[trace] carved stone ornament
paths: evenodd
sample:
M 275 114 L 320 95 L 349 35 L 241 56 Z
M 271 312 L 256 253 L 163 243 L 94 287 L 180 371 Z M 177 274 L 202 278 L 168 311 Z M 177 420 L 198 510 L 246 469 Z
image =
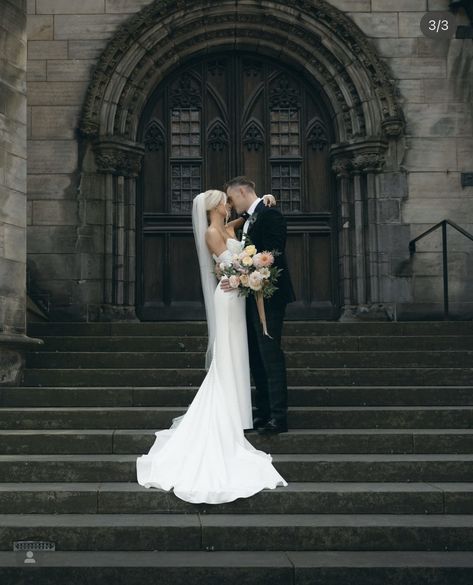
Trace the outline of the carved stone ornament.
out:
M 396 137 L 400 136 L 403 132 L 405 124 L 402 118 L 396 116 L 392 116 L 385 119 L 382 123 L 382 127 L 384 134 L 388 137 Z
M 363 172 L 380 172 L 385 163 L 385 157 L 378 153 L 364 153 L 355 156 L 352 162 L 353 170 Z
M 243 134 L 243 143 L 246 147 L 248 151 L 257 151 L 264 146 L 265 142 L 264 137 L 264 129 L 253 119 L 247 126 Z
M 147 151 L 159 151 L 165 142 L 165 134 L 164 129 L 161 123 L 155 120 L 153 120 L 147 125 L 144 136 L 144 141 L 145 147 Z
M 348 158 L 341 158 L 335 159 L 332 163 L 332 167 L 331 167 L 337 178 L 348 177 L 352 168 L 352 161 Z
M 137 177 L 141 171 L 141 166 L 145 147 L 139 144 L 130 142 L 116 137 L 104 137 L 94 144 L 95 159 L 98 171 L 126 177 Z
M 326 127 L 321 121 L 317 119 L 309 128 L 307 139 L 308 144 L 312 147 L 313 150 L 322 150 L 326 147 L 329 142 Z
M 387 63 L 379 57 L 374 46 L 350 17 L 324 0 L 273 0 L 270 14 L 259 0 L 248 0 L 236 10 L 220 0 L 154 0 L 121 25 L 101 55 L 94 70 L 84 103 L 80 123 L 80 133 L 87 138 L 95 138 L 101 134 L 123 136 L 135 141 L 141 113 L 147 98 L 178 60 L 184 60 L 203 47 L 210 53 L 219 51 L 230 44 L 242 50 L 249 45 L 253 51 L 280 53 L 282 46 L 287 60 L 305 71 L 305 75 L 312 76 L 325 90 L 340 120 L 340 141 L 365 136 L 367 126 L 388 137 L 397 137 L 404 129 L 404 120 L 398 88 Z M 200 105 L 201 95 L 196 80 L 182 79 L 175 89 L 173 98 L 180 108 Z M 297 89 L 282 83 L 273 87 L 272 100 L 279 107 L 294 107 L 298 102 Z M 371 106 L 364 110 L 362 106 L 365 95 L 373 96 Z M 360 87 L 363 79 L 368 79 L 371 88 Z M 216 64 L 217 75 L 221 68 Z
M 338 176 L 346 176 L 346 173 L 355 174 L 376 172 L 381 172 L 385 163 L 385 155 L 388 145 L 386 141 L 376 137 L 372 137 L 347 143 L 335 144 L 330 146 L 330 151 L 332 163 L 332 168 Z
M 227 129 L 221 120 L 218 120 L 209 127 L 208 134 L 207 142 L 210 148 L 215 151 L 222 151 L 228 145 L 229 141 L 229 137 Z

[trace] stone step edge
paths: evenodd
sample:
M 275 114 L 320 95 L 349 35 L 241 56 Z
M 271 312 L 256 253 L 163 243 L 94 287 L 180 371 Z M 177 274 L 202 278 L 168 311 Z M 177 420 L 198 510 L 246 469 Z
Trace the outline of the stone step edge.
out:
M 277 491 L 266 487 L 263 491 L 271 494 L 280 493 L 350 493 L 354 494 L 375 493 L 426 493 L 430 492 L 443 493 L 447 491 L 451 493 L 473 492 L 473 482 L 371 482 L 309 482 L 291 482 L 286 486 L 278 486 Z M 79 492 L 83 491 L 94 492 L 104 492 L 109 491 L 117 493 L 130 492 L 146 493 L 151 495 L 162 494 L 169 494 L 169 492 L 154 488 L 150 490 L 135 482 L 53 482 L 0 482 L 0 494 L 11 490 L 17 493 L 24 492 L 47 492 L 54 491 Z
M 365 354 L 385 354 L 389 355 L 396 354 L 406 355 L 441 354 L 448 354 L 446 353 L 473 355 L 473 349 L 443 349 L 407 350 L 390 349 L 384 350 L 373 350 L 369 349 L 357 350 L 320 349 L 304 350 L 299 350 L 289 349 L 284 351 L 286 355 L 297 354 L 301 354 L 309 356 L 320 354 L 329 354 L 347 356 Z M 52 350 L 30 351 L 26 354 L 44 357 L 57 356 L 61 356 L 73 354 L 101 355 L 117 354 L 121 356 L 123 354 L 143 354 L 185 356 L 197 356 L 201 357 L 205 355 L 204 351 L 185 350 L 179 351 L 131 350 L 127 349 L 122 351 L 110 350 Z
M 430 364 L 425 366 L 416 366 L 372 367 L 362 367 L 362 368 L 338 366 L 325 368 L 319 367 L 303 367 L 287 368 L 287 372 L 330 372 L 349 371 L 353 370 L 363 372 L 393 370 L 391 371 L 421 370 L 430 369 L 428 370 L 451 371 L 464 371 L 473 372 L 473 367 L 460 366 L 458 367 L 451 367 L 443 366 L 435 367 Z M 109 371 L 112 369 L 116 372 L 124 373 L 140 371 L 147 372 L 193 372 L 205 373 L 205 368 L 189 367 L 183 368 L 175 367 L 165 368 L 167 367 L 145 368 L 138 365 L 136 368 L 82 368 L 78 367 L 70 368 L 47 368 L 48 371 L 85 373 Z M 35 368 L 25 367 L 24 372 L 40 372 L 45 371 L 45 368 Z
M 405 410 L 410 412 L 423 411 L 448 411 L 452 410 L 459 411 L 472 411 L 473 405 L 467 405 L 463 406 L 455 405 L 450 406 L 440 405 L 428 405 L 402 406 L 396 405 L 378 406 L 363 405 L 357 406 L 328 406 L 288 406 L 288 412 L 309 412 L 334 411 L 338 412 L 353 411 L 367 412 L 386 411 L 393 411 L 397 412 Z M 172 412 L 177 411 L 184 412 L 187 406 L 135 406 L 131 405 L 123 406 L 94 406 L 57 406 L 45 407 L 41 406 L 37 407 L 0 407 L 0 412 L 14 411 L 18 411 L 23 413 L 28 411 L 37 412 L 42 411 L 47 412 L 84 411 L 82 412 L 101 411 L 108 411 L 117 412 L 130 410 L 137 411 L 153 411 Z
M 168 526 L 179 527 L 215 527 L 228 528 L 232 526 L 249 527 L 275 527 L 280 526 L 330 527 L 357 526 L 358 528 L 379 526 L 388 527 L 462 528 L 473 529 L 473 514 L 306 514 L 221 514 L 201 513 L 197 511 L 193 513 L 183 514 L 155 513 L 146 515 L 111 513 L 57 514 L 1 514 L 2 528 L 27 526 L 31 529 L 42 527 L 83 528 L 81 527 L 114 528 L 121 526 L 145 528 L 149 527 L 160 528 Z
M 378 568 L 427 568 L 458 567 L 473 568 L 473 552 L 441 551 L 341 551 L 215 551 L 210 553 L 206 551 L 72 551 L 38 552 L 33 554 L 40 562 L 38 567 L 19 565 L 19 556 L 23 558 L 24 553 L 0 551 L 0 576 L 3 568 L 14 567 L 23 571 L 33 571 L 42 567 L 70 567 L 75 571 L 80 568 L 99 567 L 178 567 L 189 568 L 206 567 L 239 568 L 243 567 L 304 569 L 313 568 L 362 568 L 374 570 Z
M 365 385 L 312 385 L 308 386 L 298 385 L 293 386 L 288 386 L 288 390 L 311 390 L 315 391 L 326 390 L 330 391 L 345 390 L 366 390 L 370 391 L 387 390 L 418 390 L 427 391 L 429 388 L 436 391 L 441 390 L 459 391 L 462 390 L 473 390 L 473 385 L 451 386 L 447 385 L 431 386 L 424 386 L 414 385 L 410 386 L 380 385 L 367 386 Z M 4 386 L 0 385 L 0 391 L 5 390 L 13 391 L 18 389 L 36 392 L 40 389 L 43 390 L 68 390 L 83 391 L 114 390 L 120 391 L 131 390 L 146 390 L 167 391 L 190 390 L 198 390 L 199 386 L 195 385 L 185 386 L 69 386 Z M 254 384 L 251 389 L 255 389 Z
M 421 461 L 432 462 L 444 461 L 473 462 L 473 454 L 415 454 L 411 453 L 405 454 L 377 453 L 306 453 L 302 454 L 286 453 L 273 453 L 271 459 L 275 462 L 288 462 L 299 463 L 308 462 L 312 463 L 321 462 L 351 462 L 355 461 L 362 462 L 417 462 Z M 50 462 L 67 461 L 71 463 L 84 461 L 95 462 L 99 461 L 106 462 L 134 462 L 136 458 L 147 453 L 121 454 L 107 453 L 103 454 L 7 454 L 0 454 L 0 463 L 23 462 L 27 463 L 40 462 Z
M 473 435 L 473 429 L 445 428 L 437 429 L 427 428 L 413 429 L 409 428 L 405 429 L 379 428 L 352 428 L 323 428 L 311 429 L 303 428 L 301 429 L 293 428 L 284 433 L 282 437 L 295 436 L 330 435 L 336 436 L 349 435 L 391 435 L 395 436 L 404 435 L 442 436 L 455 435 Z M 14 436 L 23 435 L 27 436 L 46 435 L 69 435 L 73 436 L 78 434 L 94 436 L 104 434 L 111 435 L 118 434 L 122 435 L 145 434 L 154 434 L 157 428 L 133 428 L 125 429 L 121 428 L 117 429 L 98 429 L 68 428 L 66 429 L 0 429 L 0 436 Z M 251 430 L 244 436 L 254 436 L 256 431 Z

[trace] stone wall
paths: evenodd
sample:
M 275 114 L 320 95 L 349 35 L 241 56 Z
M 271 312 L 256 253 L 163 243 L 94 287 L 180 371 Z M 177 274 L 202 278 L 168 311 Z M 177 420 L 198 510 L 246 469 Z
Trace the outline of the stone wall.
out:
M 22 361 L 22 348 L 32 341 L 25 335 L 26 327 L 26 137 L 27 132 L 26 97 L 26 54 L 27 48 L 26 25 L 26 1 L 18 0 L 3 0 L 0 4 L 0 385 L 18 382 Z
M 347 12 L 371 40 L 390 67 L 400 89 L 406 121 L 406 152 L 400 168 L 406 171 L 406 183 L 401 189 L 399 176 L 383 179 L 382 193 L 385 200 L 379 223 L 387 223 L 380 232 L 380 245 L 386 256 L 392 278 L 384 294 L 385 301 L 396 303 L 396 318 L 437 317 L 443 313 L 442 238 L 440 229 L 417 242 L 415 256 L 409 257 L 407 242 L 444 219 L 449 219 L 473 234 L 473 187 L 461 187 L 461 172 L 473 172 L 473 41 L 469 39 L 429 39 L 422 34 L 419 23 L 426 11 L 448 11 L 449 0 L 331 0 L 332 4 Z M 473 319 L 473 242 L 452 228 L 447 229 L 450 314 Z M 467 15 L 462 9 L 454 18 L 457 25 L 470 25 Z
M 471 40 L 434 41 L 423 37 L 419 27 L 420 19 L 426 10 L 448 9 L 448 0 L 338 0 L 331 0 L 332 4 L 345 12 L 365 33 L 389 65 L 398 82 L 407 119 L 406 150 L 400 173 L 381 179 L 381 193 L 379 243 L 390 278 L 384 283 L 383 300 L 396 306 L 395 318 L 409 318 L 413 314 L 425 317 L 442 310 L 441 258 L 438 233 L 421 242 L 414 258 L 409 257 L 407 241 L 440 220 L 448 218 L 473 231 L 472 187 L 461 189 L 459 172 L 473 170 L 472 90 L 467 78 L 473 74 Z M 88 204 L 86 223 L 81 216 L 84 211 L 80 201 L 81 181 L 78 171 L 81 154 L 75 131 L 80 110 L 92 69 L 101 51 L 121 23 L 149 2 L 145 0 L 28 0 L 28 260 L 35 286 L 50 292 L 57 319 L 88 320 L 87 304 L 100 302 L 104 266 L 99 255 L 96 262 L 82 253 L 85 238 L 89 247 L 99 251 L 103 246 L 103 203 L 98 192 L 95 206 Z M 449 229 L 451 301 L 462 302 L 464 316 L 473 284 L 471 265 L 473 243 Z M 466 15 L 460 13 L 457 24 L 468 24 Z M 89 226 L 86 234 L 80 232 L 79 226 L 85 223 Z

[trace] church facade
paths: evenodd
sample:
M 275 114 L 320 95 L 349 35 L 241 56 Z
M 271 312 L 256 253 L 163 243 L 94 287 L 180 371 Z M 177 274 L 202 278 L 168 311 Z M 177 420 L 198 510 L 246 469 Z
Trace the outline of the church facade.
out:
M 3 111 L 5 139 L 1 179 L 0 324 L 6 347 L 24 336 L 28 301 L 33 312 L 55 321 L 188 320 L 204 318 L 190 214 L 193 196 L 209 188 L 220 188 L 227 179 L 243 173 L 255 180 L 258 194 L 273 193 L 288 223 L 287 253 L 298 300 L 288 308 L 287 320 L 415 320 L 443 318 L 444 306 L 442 232 L 439 228 L 409 248 L 409 241 L 446 219 L 469 233 L 473 233 L 473 40 L 454 33 L 472 27 L 467 6 L 457 2 L 454 10 L 447 0 L 381 0 L 190 1 L 152 0 L 6 0 L 2 5 L 7 50 L 2 72 Z M 449 312 L 456 319 L 472 318 L 472 240 L 448 224 Z M 449 37 L 430 38 L 422 32 L 421 21 L 427 11 L 444 11 L 453 30 Z

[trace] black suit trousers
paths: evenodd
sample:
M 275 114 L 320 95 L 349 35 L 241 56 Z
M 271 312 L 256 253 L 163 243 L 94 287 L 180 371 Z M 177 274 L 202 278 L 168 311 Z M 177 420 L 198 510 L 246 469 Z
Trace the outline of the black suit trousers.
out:
M 281 339 L 284 315 L 286 307 L 286 302 L 273 302 L 277 299 L 265 300 L 265 310 L 268 333 L 273 339 L 264 335 L 254 296 L 250 295 L 246 301 L 246 311 L 250 368 L 254 381 L 256 389 L 254 404 L 254 416 L 267 420 L 273 417 L 281 426 L 287 426 L 287 383 L 285 357 L 281 345 Z

